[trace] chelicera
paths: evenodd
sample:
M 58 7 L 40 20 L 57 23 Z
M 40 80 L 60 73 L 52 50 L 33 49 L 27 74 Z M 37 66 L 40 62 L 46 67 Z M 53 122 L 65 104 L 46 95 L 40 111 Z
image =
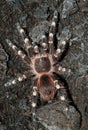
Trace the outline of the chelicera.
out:
M 33 42 L 30 37 L 26 35 L 25 31 L 23 28 L 22 29 L 18 23 L 17 25 L 17 29 L 22 37 L 22 38 L 24 42 L 25 51 L 27 52 L 26 54 L 21 50 L 14 44 L 8 39 L 6 39 L 7 44 L 11 47 L 15 54 L 20 57 L 23 63 L 25 63 L 25 68 L 27 64 L 28 70 L 16 78 L 7 82 L 5 85 L 5 87 L 12 85 L 14 85 L 18 82 L 21 82 L 28 78 L 32 78 L 32 84 L 33 92 L 32 94 L 34 99 L 38 96 L 36 95 L 40 95 L 40 98 L 43 98 L 43 100 L 47 100 L 48 101 L 53 99 L 54 98 L 57 91 L 62 91 L 59 97 L 59 98 L 62 102 L 66 100 L 67 100 L 67 93 L 63 85 L 60 84 L 60 80 L 55 76 L 55 73 L 60 75 L 61 74 L 66 74 L 71 70 L 64 68 L 58 64 L 58 61 L 63 54 L 65 50 L 67 45 L 68 45 L 68 41 L 65 40 L 67 39 L 63 39 L 59 41 L 57 38 L 57 43 L 55 43 L 55 39 L 56 35 L 56 27 L 58 20 L 58 12 L 59 11 L 55 10 L 54 14 L 50 27 L 49 31 L 48 36 L 47 36 L 43 34 L 41 38 L 42 39 L 41 42 L 40 47 L 39 44 L 33 44 Z M 35 99 L 34 101 L 33 99 L 32 104 L 32 112 L 33 118 L 35 115 L 35 108 L 37 104 Z M 56 44 L 57 44 L 56 47 L 57 46 L 55 50 L 55 45 Z

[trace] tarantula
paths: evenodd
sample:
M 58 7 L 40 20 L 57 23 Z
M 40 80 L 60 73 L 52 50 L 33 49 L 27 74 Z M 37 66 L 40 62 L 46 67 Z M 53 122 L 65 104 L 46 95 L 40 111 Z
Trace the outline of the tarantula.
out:
M 58 63 L 58 61 L 63 54 L 65 50 L 67 45 L 68 45 L 68 41 L 64 40 L 58 41 L 58 38 L 55 42 L 56 33 L 56 29 L 58 20 L 58 11 L 55 11 L 54 14 L 50 27 L 49 31 L 48 36 L 44 35 L 42 35 L 40 47 L 39 44 L 34 44 L 29 36 L 27 36 L 25 30 L 22 28 L 21 28 L 19 24 L 17 24 L 17 28 L 19 32 L 23 39 L 27 54 L 26 54 L 15 45 L 8 39 L 6 39 L 7 44 L 12 48 L 15 54 L 19 56 L 24 63 L 29 67 L 28 71 L 24 72 L 21 76 L 19 76 L 13 80 L 11 80 L 5 84 L 5 86 L 14 85 L 18 82 L 21 82 L 26 79 L 30 77 L 32 77 L 32 78 L 33 98 L 35 99 L 38 94 L 39 94 L 41 98 L 48 101 L 53 99 L 57 91 L 62 90 L 63 90 L 63 94 L 59 96 L 61 101 L 65 101 L 67 96 L 66 91 L 64 88 L 65 87 L 61 85 L 59 80 L 58 79 L 55 75 L 56 74 L 58 74 L 70 72 L 70 70 L 68 70 L 65 68 L 61 67 Z M 33 101 L 32 103 L 32 107 L 33 109 L 32 114 L 35 115 L 35 108 L 37 104 L 36 101 Z M 57 43 L 56 48 L 55 50 L 55 44 Z

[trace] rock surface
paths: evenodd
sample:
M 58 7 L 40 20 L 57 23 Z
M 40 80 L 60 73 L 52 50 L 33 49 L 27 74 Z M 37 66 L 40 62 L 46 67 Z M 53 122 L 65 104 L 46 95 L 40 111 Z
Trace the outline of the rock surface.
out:
M 31 93 L 30 80 L 27 80 L 24 82 L 15 86 L 11 86 L 10 88 L 5 88 L 4 85 L 8 80 L 14 78 L 18 72 L 22 73 L 27 69 L 22 63 L 13 53 L 10 48 L 8 48 L 5 42 L 5 39 L 8 38 L 18 46 L 23 49 L 24 49 L 23 43 L 21 38 L 17 32 L 16 25 L 19 22 L 21 26 L 27 29 L 33 40 L 40 42 L 42 33 L 46 32 L 47 33 L 50 25 L 54 10 L 58 7 L 58 10 L 60 14 L 60 21 L 58 25 L 59 27 L 59 33 L 57 34 L 57 38 L 60 39 L 64 37 L 69 40 L 69 49 L 67 54 L 63 60 L 60 64 L 64 67 L 70 68 L 72 71 L 71 75 L 64 75 L 63 78 L 67 81 L 69 89 L 71 95 L 77 110 L 70 105 L 69 112 L 65 117 L 66 112 L 63 116 L 63 111 L 60 109 L 61 105 L 57 103 L 53 105 L 53 103 L 45 106 L 41 105 L 41 108 L 37 108 L 37 117 L 40 122 L 37 130 L 47 130 L 51 129 L 52 124 L 59 130 L 60 127 L 65 130 L 62 122 L 61 122 L 62 118 L 66 125 L 67 115 L 71 116 L 70 124 L 74 130 L 87 130 L 88 118 L 88 1 L 86 0 L 59 0 L 57 5 L 56 0 L 7 0 L 5 1 L 0 1 L 0 12 L 1 10 L 0 17 L 0 58 L 0 126 L 1 130 L 31 130 L 32 123 L 31 120 Z M 48 117 L 44 120 L 44 114 L 48 113 L 48 109 L 49 111 Z M 60 110 L 60 112 L 56 111 L 55 105 Z M 61 125 L 56 123 L 57 121 L 62 123 L 62 127 Z M 75 120 L 79 123 L 74 124 Z M 56 118 L 54 121 L 54 118 L 56 114 Z M 58 121 L 58 119 L 61 115 L 61 117 Z M 73 126 L 71 123 L 73 120 Z M 81 123 L 79 122 L 81 118 Z M 64 107 L 64 103 L 63 105 L 62 107 Z M 77 118 L 76 113 L 78 116 Z M 50 113 L 50 118 L 49 116 Z
M 37 113 L 37 117 L 40 123 L 46 127 L 44 128 L 47 128 L 49 130 L 78 130 L 80 127 L 80 122 L 81 120 L 79 112 L 77 112 L 77 110 L 73 107 L 75 106 L 69 106 L 67 112 L 66 110 L 67 106 L 64 104 L 63 103 L 61 104 L 57 102 L 58 103 L 53 103 L 45 106 L 39 109 Z

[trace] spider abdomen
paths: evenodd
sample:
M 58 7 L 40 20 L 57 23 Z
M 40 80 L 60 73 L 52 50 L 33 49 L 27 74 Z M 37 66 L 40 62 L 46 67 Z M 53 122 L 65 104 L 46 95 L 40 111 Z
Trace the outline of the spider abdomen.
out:
M 38 73 L 46 72 L 50 71 L 51 67 L 50 61 L 48 57 L 39 57 L 41 58 L 36 58 L 35 61 L 35 69 L 37 72 Z
M 38 90 L 40 94 L 40 95 L 43 99 L 48 100 L 53 99 L 54 96 L 56 91 L 56 88 L 52 78 L 50 74 L 46 73 L 42 73 L 44 74 L 41 74 L 40 78 L 38 78 L 38 83 L 37 81 L 38 85 Z

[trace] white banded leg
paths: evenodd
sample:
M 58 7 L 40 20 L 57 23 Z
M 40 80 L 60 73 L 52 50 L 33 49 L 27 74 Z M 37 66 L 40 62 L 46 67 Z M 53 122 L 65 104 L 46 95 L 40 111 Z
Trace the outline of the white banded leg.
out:
M 49 45 L 49 52 L 51 55 L 54 51 L 54 35 L 56 30 L 56 26 L 58 19 L 58 14 L 57 9 L 54 13 L 53 19 L 51 25 L 49 33 L 49 37 L 48 41 Z
M 67 103 L 69 101 L 67 92 L 65 87 L 60 83 L 58 82 L 60 81 L 56 80 L 54 82 L 57 90 L 59 94 L 58 93 L 60 101 L 62 102 L 66 102 Z
M 34 52 L 35 54 L 39 54 L 39 48 L 37 44 L 35 42 L 34 48 Z
M 8 81 L 8 82 L 4 84 L 5 87 L 12 86 L 10 85 L 15 85 L 19 82 L 21 82 L 28 78 L 29 78 L 34 75 L 33 74 L 29 69 L 29 71 L 25 71 L 24 74 L 21 74 L 17 75 L 17 77 Z
M 42 40 L 41 47 L 42 47 L 41 51 L 42 55 L 44 52 L 45 54 L 48 48 L 47 40 L 46 35 L 42 35 Z
M 29 57 L 32 57 L 33 55 L 33 49 L 34 51 L 31 40 L 26 34 L 23 28 L 21 28 L 19 23 L 17 23 L 17 29 L 21 36 L 24 42 L 24 45 L 26 50 Z
M 32 101 L 32 119 L 34 123 L 36 120 L 36 115 L 35 111 L 37 104 L 37 86 L 33 86 Z
M 58 41 L 56 52 L 55 52 L 54 56 L 56 59 L 60 59 L 58 58 L 62 55 L 66 48 L 68 44 L 68 42 L 64 40 L 60 40 L 62 41 Z
M 63 67 L 59 65 L 56 65 L 55 68 L 54 68 L 56 73 L 60 75 L 70 75 L 71 73 L 71 69 L 68 69 Z
M 18 82 L 22 82 L 23 81 L 27 78 L 25 74 L 24 74 L 22 75 L 21 75 L 16 78 L 10 80 L 6 83 L 3 85 L 6 87 L 8 87 L 12 85 L 16 85 Z
M 17 55 L 21 58 L 24 63 L 27 63 L 25 64 L 29 66 L 28 62 L 29 64 L 30 60 L 22 50 L 21 50 L 8 39 L 6 39 L 6 41 L 10 48 L 11 46 L 12 50 L 16 53 L 14 54 Z

